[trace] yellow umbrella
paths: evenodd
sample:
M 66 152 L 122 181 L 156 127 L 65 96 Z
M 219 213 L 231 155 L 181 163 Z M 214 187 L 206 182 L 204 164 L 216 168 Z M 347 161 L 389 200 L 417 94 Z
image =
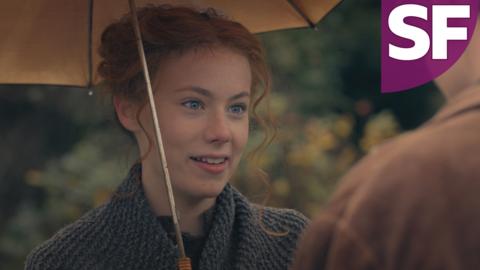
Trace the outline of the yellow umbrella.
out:
M 94 74 L 95 68 L 100 61 L 97 51 L 101 34 L 105 27 L 116 19 L 129 12 L 128 0 L 16 0 L 14 1 L 3 1 L 0 11 L 0 84 L 43 84 L 88 87 L 98 83 L 99 79 Z M 282 29 L 313 26 L 321 20 L 340 0 L 166 0 L 136 0 L 136 6 L 141 7 L 148 3 L 155 4 L 161 4 L 168 3 L 176 5 L 185 5 L 199 8 L 212 7 L 222 12 L 230 18 L 241 23 L 251 31 L 256 33 Z
M 84 87 L 89 88 L 100 81 L 92 72 L 101 60 L 96 51 L 100 42 L 100 36 L 106 26 L 130 10 L 132 16 L 137 43 L 144 73 L 155 130 L 156 140 L 161 160 L 180 256 L 178 264 L 179 269 L 191 269 L 189 258 L 185 254 L 181 233 L 178 221 L 160 128 L 158 122 L 155 104 L 136 14 L 135 0 L 91 0 L 18 0 L 4 3 L 0 12 L 0 35 L 2 39 L 0 46 L 0 84 L 45 84 Z M 199 9 L 212 7 L 244 25 L 252 32 L 256 33 L 282 29 L 302 27 L 313 27 L 341 0 L 164 0 L 137 0 L 139 6 L 150 4 L 166 4 L 190 6 Z

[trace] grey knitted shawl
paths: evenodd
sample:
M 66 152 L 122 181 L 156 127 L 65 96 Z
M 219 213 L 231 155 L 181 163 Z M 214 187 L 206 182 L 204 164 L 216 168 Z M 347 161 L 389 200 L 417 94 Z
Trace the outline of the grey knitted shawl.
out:
M 26 269 L 89 269 L 176 269 L 176 260 L 178 256 L 178 250 L 163 228 L 150 207 L 138 179 L 141 174 L 141 165 L 134 165 L 126 179 L 116 191 L 121 196 L 115 196 L 106 204 L 90 211 L 78 220 L 59 231 L 53 237 L 34 249 L 26 259 Z M 272 236 L 265 232 L 258 223 L 260 206 L 249 203 L 246 198 L 228 184 L 216 200 L 213 212 L 213 218 L 200 259 L 199 266 L 200 270 L 213 269 L 287 269 L 291 261 L 298 237 L 306 225 L 307 219 L 301 214 L 293 210 L 268 208 L 264 208 L 262 221 L 267 229 L 277 232 L 288 232 L 287 236 Z

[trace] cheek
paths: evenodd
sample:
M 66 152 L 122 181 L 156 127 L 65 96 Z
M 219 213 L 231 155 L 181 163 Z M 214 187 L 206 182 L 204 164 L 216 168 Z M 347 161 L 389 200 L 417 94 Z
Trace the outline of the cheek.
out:
M 249 135 L 249 123 L 248 118 L 246 121 L 242 121 L 236 128 L 235 132 L 233 133 L 234 135 L 235 147 L 237 151 L 242 152 L 245 148 L 248 141 Z
M 185 145 L 187 141 L 191 140 L 192 132 L 195 128 L 189 123 L 185 119 L 177 109 L 169 104 L 162 103 L 164 104 L 157 104 L 157 109 L 160 128 L 165 149 L 170 153 L 166 155 L 172 155 L 178 153 L 178 148 Z
M 194 141 L 199 135 L 199 131 L 200 129 L 198 121 L 190 121 L 186 119 L 180 115 L 174 115 L 170 114 L 170 117 L 167 117 L 160 122 L 160 127 L 162 131 L 163 140 L 168 143 L 177 147 L 180 146 L 186 147 L 190 141 Z

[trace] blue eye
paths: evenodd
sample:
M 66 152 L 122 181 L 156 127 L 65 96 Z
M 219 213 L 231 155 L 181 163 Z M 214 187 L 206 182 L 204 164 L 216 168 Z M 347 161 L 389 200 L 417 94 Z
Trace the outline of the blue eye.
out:
M 229 107 L 229 112 L 234 113 L 232 114 L 237 114 L 239 115 L 245 113 L 246 109 L 246 105 L 244 104 L 236 104 Z
M 194 110 L 198 110 L 202 108 L 203 108 L 203 104 L 199 101 L 193 100 L 188 100 L 190 101 L 183 102 L 182 105 L 190 109 Z

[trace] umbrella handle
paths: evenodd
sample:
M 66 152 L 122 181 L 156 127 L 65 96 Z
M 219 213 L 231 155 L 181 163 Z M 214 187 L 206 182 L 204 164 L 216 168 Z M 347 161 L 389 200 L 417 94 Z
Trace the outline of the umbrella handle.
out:
M 181 232 L 178 220 L 170 177 L 161 133 L 158 121 L 157 112 L 155 105 L 152 87 L 145 55 L 136 9 L 135 4 L 135 0 L 129 0 L 130 9 L 137 45 L 147 89 L 152 116 L 152 119 L 154 123 L 157 146 L 157 149 L 161 157 L 161 161 L 164 175 L 164 179 L 171 211 L 179 253 L 178 266 L 180 270 L 187 270 L 191 269 L 190 259 L 186 256 Z
M 190 270 L 192 269 L 190 259 L 191 258 L 185 257 L 181 258 L 179 258 L 177 263 L 178 267 L 178 270 Z

